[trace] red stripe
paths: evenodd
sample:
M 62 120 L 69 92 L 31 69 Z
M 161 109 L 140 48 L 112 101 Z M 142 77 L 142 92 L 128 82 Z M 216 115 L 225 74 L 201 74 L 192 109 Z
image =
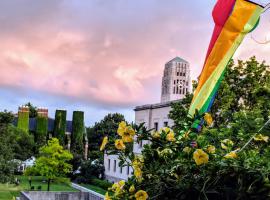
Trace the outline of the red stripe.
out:
M 231 14 L 236 0 L 218 0 L 212 12 L 212 15 L 215 23 L 215 27 L 212 36 L 207 53 L 205 61 L 205 63 L 207 59 L 213 48 L 215 43 L 219 36 L 227 20 Z

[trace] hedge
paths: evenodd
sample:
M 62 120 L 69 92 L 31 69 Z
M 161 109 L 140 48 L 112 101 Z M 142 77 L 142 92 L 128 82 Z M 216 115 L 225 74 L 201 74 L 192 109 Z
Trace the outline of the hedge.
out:
M 18 121 L 17 126 L 18 128 L 27 132 L 29 131 L 29 112 L 19 112 L 18 115 Z
M 105 190 L 106 190 L 113 185 L 111 184 L 113 183 L 108 182 L 107 180 L 103 180 L 95 178 L 90 180 L 90 184 L 97 186 Z
M 83 148 L 83 136 L 85 131 L 84 120 L 84 112 L 80 111 L 74 111 L 73 113 L 72 126 L 71 143 L 71 150 L 76 151 L 82 152 Z
M 35 137 L 35 142 L 41 145 L 44 145 L 46 143 L 46 139 L 48 130 L 48 118 L 43 116 L 38 116 L 36 119 L 37 121 Z
M 57 138 L 58 138 L 61 145 L 65 145 L 65 139 L 66 125 L 66 121 L 67 111 L 65 110 L 56 110 L 55 115 L 54 127 L 53 136 Z

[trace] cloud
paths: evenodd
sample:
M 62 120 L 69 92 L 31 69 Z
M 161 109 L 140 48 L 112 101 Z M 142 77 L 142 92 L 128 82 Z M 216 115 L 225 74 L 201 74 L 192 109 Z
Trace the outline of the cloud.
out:
M 201 69 L 208 43 L 210 39 L 213 25 L 211 14 L 211 8 L 214 2 L 199 1 L 195 3 L 186 1 L 171 0 L 170 2 L 159 0 L 143 0 L 129 1 L 120 0 L 110 1 L 104 0 L 82 1 L 57 1 L 13 0 L 13 1 L 0 1 L 0 88 L 8 87 L 20 91 L 33 91 L 38 92 L 44 96 L 54 96 L 74 102 L 79 102 L 96 107 L 117 108 L 129 108 L 141 104 L 158 102 L 160 97 L 161 79 L 165 62 L 178 55 L 191 62 L 193 78 L 197 77 Z M 255 46 L 249 42 L 245 46 L 250 46 L 249 50 L 242 49 L 240 55 L 253 53 Z M 258 47 L 262 55 L 267 55 L 270 49 Z

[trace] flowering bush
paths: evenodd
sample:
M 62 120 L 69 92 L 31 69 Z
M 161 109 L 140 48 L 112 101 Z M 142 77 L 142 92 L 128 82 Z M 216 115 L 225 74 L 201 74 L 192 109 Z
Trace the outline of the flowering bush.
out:
M 268 136 L 261 134 L 257 134 L 247 149 L 241 149 L 247 141 L 240 133 L 232 134 L 226 131 L 220 132 L 216 129 L 204 127 L 201 135 L 191 129 L 184 130 L 178 134 L 169 128 L 165 127 L 158 131 L 150 131 L 145 129 L 143 125 L 130 127 L 123 122 L 119 124 L 118 134 L 119 138 L 109 138 L 105 137 L 101 150 L 105 148 L 109 154 L 118 154 L 121 166 L 130 165 L 133 169 L 133 176 L 129 178 L 127 182 L 121 181 L 114 184 L 106 195 L 106 199 L 147 199 L 149 196 L 152 199 L 195 199 L 199 198 L 218 199 L 236 199 L 234 198 L 244 199 L 253 195 L 268 196 L 270 186 L 268 177 L 270 174 L 270 149 L 268 146 Z M 137 155 L 133 153 L 132 148 L 135 137 L 137 142 L 144 140 L 151 141 L 145 145 L 141 155 Z
M 195 115 L 193 119 L 187 117 L 187 111 L 191 99 L 189 95 L 181 102 L 174 105 L 170 116 L 175 122 L 173 129 L 165 127 L 158 131 L 148 130 L 142 125 L 131 125 L 121 122 L 118 129 L 118 136 L 109 138 L 105 137 L 100 150 L 106 150 L 108 154 L 119 154 L 120 166 L 132 166 L 134 174 L 127 180 L 116 183 L 107 191 L 106 199 L 134 199 L 138 200 L 155 199 L 270 199 L 270 163 L 269 130 L 263 126 L 268 119 L 270 104 L 270 92 L 266 86 L 270 86 L 270 80 L 268 71 L 269 67 L 262 64 L 258 67 L 257 61 L 253 58 L 246 65 L 241 62 L 237 68 L 230 66 L 224 81 L 221 86 L 211 114 Z M 139 156 L 133 153 L 133 142 L 140 142 L 144 140 L 150 141 L 143 148 L 142 152 Z M 200 133 L 191 126 L 196 119 L 204 119 Z M 251 95 L 246 95 L 245 88 L 247 88 Z M 254 85 L 253 89 L 250 84 Z

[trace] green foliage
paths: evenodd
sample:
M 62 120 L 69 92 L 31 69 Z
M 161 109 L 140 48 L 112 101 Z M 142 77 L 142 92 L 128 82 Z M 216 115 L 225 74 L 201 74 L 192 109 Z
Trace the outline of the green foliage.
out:
M 92 180 L 95 179 L 100 178 L 104 176 L 104 169 L 103 162 L 97 159 L 95 160 L 89 160 L 83 161 L 81 165 L 79 177 L 84 177 L 82 178 L 84 179 L 80 178 L 80 182 L 83 183 L 89 183 L 93 184 Z
M 29 112 L 19 112 L 18 115 L 18 120 L 17 127 L 22 130 L 26 132 L 30 131 L 29 130 Z
M 4 110 L 4 112 L 0 112 L 0 124 L 9 124 L 13 123 L 14 119 L 14 114 L 13 116 L 12 112 L 7 112 L 9 111 Z
M 48 118 L 43 116 L 38 116 L 36 119 L 37 122 L 35 135 L 35 142 L 36 142 L 38 146 L 43 146 L 46 142 L 47 135 L 48 129 Z
M 84 112 L 80 111 L 74 111 L 73 114 L 72 126 L 71 143 L 71 149 L 73 152 L 82 153 L 83 151 L 83 139 L 85 130 L 84 121 Z
M 72 170 L 72 165 L 68 164 L 68 160 L 69 161 L 73 158 L 72 154 L 68 151 L 63 149 L 63 148 L 59 143 L 58 139 L 56 138 L 52 138 L 52 139 L 48 141 L 48 144 L 40 148 L 40 154 L 36 161 L 34 167 L 33 165 L 34 170 L 32 171 L 38 171 L 41 175 L 46 177 L 48 180 L 48 192 L 50 189 L 50 181 L 58 177 L 63 177 Z
M 29 109 L 29 117 L 31 118 L 33 118 L 37 117 L 37 107 L 36 107 L 32 104 L 29 102 L 27 103 L 23 106 L 27 106 Z
M 121 121 L 125 121 L 125 119 L 123 115 L 118 113 L 112 113 L 114 114 L 109 114 L 106 116 L 101 121 L 96 123 L 93 127 L 87 129 L 87 133 L 89 146 L 89 157 L 92 159 L 97 159 L 95 158 L 103 159 L 103 153 L 99 151 L 99 148 L 102 141 L 103 137 L 107 135 L 110 136 L 116 136 L 118 125 Z
M 34 143 L 32 136 L 18 128 L 13 125 L 13 117 L 12 113 L 4 111 L 5 112 L 0 112 L 0 182 L 4 183 L 12 181 L 14 177 L 14 173 L 17 166 L 17 163 L 13 161 L 16 159 L 25 160 L 31 156 Z
M 14 130 L 12 130 L 15 135 L 15 143 L 13 146 L 14 154 L 14 158 L 19 160 L 24 161 L 34 155 L 34 150 L 36 145 L 34 141 L 34 137 L 31 135 L 14 127 L 11 128 Z
M 269 127 L 261 128 L 269 118 L 270 106 L 269 96 L 270 76 L 269 72 L 270 68 L 263 63 L 258 63 L 254 57 L 245 62 L 239 61 L 237 65 L 231 62 L 211 111 L 214 120 L 213 124 L 202 123 L 202 131 L 198 133 L 190 127 L 194 120 L 187 117 L 187 113 L 191 99 L 191 96 L 173 105 L 170 117 L 175 121 L 174 134 L 168 135 L 173 131 L 161 131 L 157 133 L 152 133 L 141 126 L 134 126 L 138 141 L 147 140 L 151 142 L 144 146 L 141 156 L 135 155 L 132 150 L 127 147 L 123 150 L 116 150 L 114 146 L 114 138 L 110 138 L 105 150 L 110 153 L 119 155 L 121 166 L 133 166 L 134 174 L 123 186 L 115 185 L 108 191 L 113 191 L 112 199 L 133 199 L 136 191 L 145 190 L 151 199 L 219 199 L 223 200 L 240 199 L 269 199 L 270 191 L 270 167 L 269 163 L 270 153 L 269 138 L 270 134 Z M 135 192 L 127 192 L 133 184 L 135 188 Z M 196 116 L 202 119 L 203 116 Z
M 94 178 L 90 180 L 90 184 L 97 186 L 105 190 L 106 190 L 113 185 L 111 184 L 113 183 L 108 182 L 108 181 L 95 178 Z
M 56 110 L 55 115 L 54 128 L 54 132 L 53 136 L 59 139 L 60 144 L 64 146 L 65 144 L 65 140 L 66 124 L 66 118 L 67 112 L 64 110 Z

